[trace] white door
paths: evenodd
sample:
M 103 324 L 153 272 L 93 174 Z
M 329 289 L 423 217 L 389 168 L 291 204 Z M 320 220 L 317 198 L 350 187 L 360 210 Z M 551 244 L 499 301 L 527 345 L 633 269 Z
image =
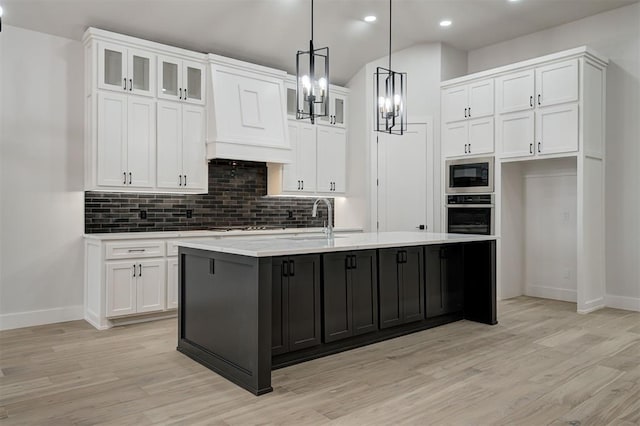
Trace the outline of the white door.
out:
M 157 97 L 161 99 L 173 100 L 175 101 L 182 100 L 183 95 L 182 78 L 182 61 L 175 58 L 163 56 L 158 56 L 158 86 Z
M 346 193 L 346 144 L 347 142 L 346 131 L 342 129 L 334 129 L 332 133 L 331 146 L 333 161 L 333 165 L 331 177 L 333 184 L 332 192 L 337 193 Z
M 121 262 L 106 262 L 106 317 L 112 317 L 136 313 L 136 282 L 138 266 L 134 261 L 125 261 Z
M 446 90 L 442 95 L 443 96 L 442 101 L 443 107 L 444 121 L 447 123 L 467 119 L 468 99 L 468 86 L 461 86 Z
M 427 208 L 427 185 L 431 183 L 427 181 L 427 129 L 425 124 L 408 124 L 407 132 L 401 136 L 378 133 L 378 217 L 379 231 L 417 231 L 421 225 L 431 229 L 428 223 Z
M 331 192 L 332 190 L 334 160 L 335 162 L 333 143 L 333 128 L 326 126 L 317 126 L 317 149 L 317 192 Z
M 127 152 L 127 181 L 129 186 L 146 188 L 155 186 L 155 152 L 156 140 L 155 136 L 156 124 L 155 100 L 151 99 L 134 96 L 130 96 L 128 100 L 127 121 L 128 125 Z
M 191 190 L 204 189 L 208 189 L 208 170 L 206 156 L 205 135 L 205 117 L 204 108 L 195 106 L 184 105 L 182 111 L 182 159 L 183 181 L 183 187 Z
M 142 261 L 138 262 L 138 273 L 136 279 L 136 309 L 137 313 L 157 311 L 165 310 L 165 293 L 166 289 L 165 278 L 165 264 L 164 260 L 157 260 L 155 261 Z
M 178 275 L 178 258 L 167 258 L 167 288 L 166 305 L 166 309 L 176 309 L 178 306 L 178 284 L 179 280 Z
M 556 154 L 561 153 L 574 152 L 578 150 L 578 104 L 566 104 L 552 107 L 538 109 L 536 112 L 536 142 L 540 144 L 535 147 L 540 154 Z
M 183 65 L 182 76 L 183 82 L 182 86 L 183 90 L 183 99 L 190 103 L 204 105 L 205 87 L 205 66 L 204 64 L 191 61 L 183 61 Z
M 472 155 L 481 154 L 488 154 L 494 152 L 494 117 L 487 117 L 485 118 L 476 119 L 468 121 L 468 140 L 467 153 Z
M 97 182 L 98 186 L 117 187 L 123 187 L 128 185 L 127 164 L 127 96 L 122 94 L 98 92 L 98 117 L 97 156 L 98 160 L 97 169 Z
M 128 49 L 128 78 L 127 91 L 137 95 L 150 96 L 154 97 L 156 92 L 155 86 L 155 82 L 156 72 L 155 74 L 156 59 L 154 54 L 139 50 L 133 49 Z
M 547 106 L 570 102 L 576 102 L 578 99 L 578 59 L 571 60 L 542 67 L 536 69 L 536 85 L 537 95 L 536 102 L 538 106 Z
M 100 42 L 98 45 L 98 86 L 100 89 L 113 90 L 123 92 L 128 90 L 127 71 L 127 49 L 121 46 Z
M 182 166 L 182 105 L 175 102 L 157 101 L 157 186 L 161 188 L 178 189 L 183 187 Z
M 489 116 L 494 116 L 494 80 L 491 79 L 470 84 L 468 87 L 468 118 L 477 118 Z
M 497 116 L 496 131 L 496 140 L 501 149 L 503 158 L 530 156 L 534 154 L 534 110 L 519 112 L 501 115 Z
M 301 180 L 298 171 L 299 166 L 298 149 L 300 134 L 300 127 L 303 123 L 297 123 L 293 121 L 289 121 L 288 124 L 289 139 L 291 148 L 291 156 L 292 162 L 283 165 L 282 173 L 283 172 L 282 180 L 283 178 L 283 191 L 299 191 L 301 188 Z
M 468 138 L 468 129 L 469 123 L 465 120 L 446 124 L 445 125 L 442 130 L 442 148 L 444 156 L 448 157 L 463 156 L 467 154 Z
M 532 109 L 534 105 L 534 86 L 535 74 L 534 70 L 529 70 L 521 72 L 509 74 L 496 79 L 496 106 L 497 112 L 501 114 Z
M 297 147 L 295 157 L 297 164 L 297 175 L 301 182 L 301 190 L 304 192 L 310 192 L 312 193 L 316 191 L 316 170 L 317 172 L 316 155 L 317 150 L 316 141 L 316 129 L 314 125 L 299 122 Z

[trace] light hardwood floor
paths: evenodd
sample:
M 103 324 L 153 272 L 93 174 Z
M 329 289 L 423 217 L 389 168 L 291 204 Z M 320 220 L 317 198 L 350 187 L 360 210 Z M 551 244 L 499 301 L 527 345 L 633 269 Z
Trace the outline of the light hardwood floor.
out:
M 541 425 L 636 425 L 640 424 L 640 313 L 606 309 L 586 315 L 575 314 L 575 304 L 523 297 L 499 303 L 499 325 L 491 326 L 462 321 L 273 372 L 274 392 L 257 398 L 177 352 L 175 319 L 98 331 L 82 321 L 0 332 L 0 424 L 66 424 L 214 424 L 323 424 L 356 425 L 386 424 Z

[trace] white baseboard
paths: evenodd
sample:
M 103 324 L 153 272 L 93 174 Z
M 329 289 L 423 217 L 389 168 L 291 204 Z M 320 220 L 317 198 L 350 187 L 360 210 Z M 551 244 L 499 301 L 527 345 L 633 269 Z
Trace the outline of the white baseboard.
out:
M 627 310 L 633 311 L 640 312 L 640 298 L 629 297 L 625 296 L 620 296 L 607 294 L 605 297 L 605 305 L 608 307 Z
M 42 310 L 21 312 L 4 314 L 0 314 L 0 330 L 6 330 L 47 324 L 84 319 L 84 309 L 81 304 L 76 306 L 71 306 Z
M 575 290 L 566 289 L 551 287 L 539 286 L 527 285 L 525 288 L 525 295 L 535 297 L 557 300 L 565 301 L 570 302 L 577 302 L 577 291 Z

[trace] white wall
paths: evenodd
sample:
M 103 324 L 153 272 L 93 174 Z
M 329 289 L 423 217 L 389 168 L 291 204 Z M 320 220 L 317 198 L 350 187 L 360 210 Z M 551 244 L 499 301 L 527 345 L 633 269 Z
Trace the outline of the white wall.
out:
M 640 174 L 638 170 L 640 153 L 640 3 L 628 6 L 501 43 L 470 51 L 468 55 L 468 69 L 470 73 L 587 44 L 610 59 L 610 63 L 607 69 L 606 172 L 606 233 L 607 305 L 640 310 L 640 219 Z
M 0 38 L 0 329 L 10 328 L 82 318 L 83 314 L 83 176 L 83 50 L 80 42 L 4 25 Z

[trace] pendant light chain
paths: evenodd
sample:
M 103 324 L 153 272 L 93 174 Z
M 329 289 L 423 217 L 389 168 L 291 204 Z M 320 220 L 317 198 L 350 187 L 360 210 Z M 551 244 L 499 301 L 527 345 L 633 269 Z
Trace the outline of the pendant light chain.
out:
M 388 63 L 389 63 L 388 67 L 391 71 L 391 62 L 392 42 L 392 0 L 389 0 L 389 56 Z
M 313 40 L 314 32 L 314 4 L 313 0 L 311 0 L 311 40 Z

